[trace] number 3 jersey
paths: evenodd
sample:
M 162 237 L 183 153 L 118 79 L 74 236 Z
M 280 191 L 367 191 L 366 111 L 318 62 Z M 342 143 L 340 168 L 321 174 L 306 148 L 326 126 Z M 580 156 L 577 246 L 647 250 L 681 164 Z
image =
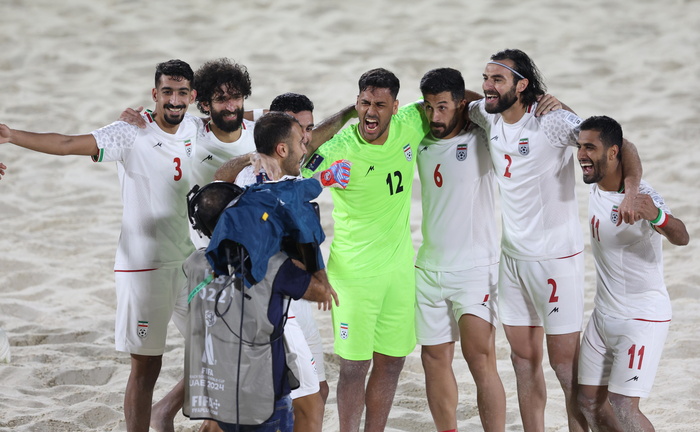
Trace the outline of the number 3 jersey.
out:
M 416 266 L 431 271 L 461 271 L 498 262 L 499 252 L 494 205 L 494 176 L 488 148 L 488 141 L 484 130 L 473 124 L 451 139 L 436 139 L 430 134 L 426 136 L 418 149 L 417 162 L 421 183 L 423 217 L 422 226 L 423 240 L 417 255 Z
M 534 117 L 536 103 L 529 106 L 522 118 L 514 124 L 506 124 L 501 115 L 486 113 L 483 100 L 470 103 L 469 111 L 470 119 L 488 132 L 492 160 L 502 199 L 502 250 L 516 260 L 539 261 L 570 256 L 583 251 L 583 241 L 575 189 L 575 177 L 573 153 L 569 147 L 576 145 L 578 129 L 581 119 L 573 113 L 563 110 L 554 111 L 539 117 Z
M 387 141 L 382 145 L 374 145 L 366 142 L 360 135 L 356 124 L 347 127 L 320 147 L 305 166 L 302 174 L 308 178 L 314 171 L 327 169 L 333 162 L 345 158 L 353 163 L 349 183 L 346 189 L 331 188 L 333 203 L 334 234 L 328 266 L 329 273 L 340 279 L 364 277 L 385 273 L 401 266 L 412 265 L 415 252 L 412 245 L 409 216 L 417 147 L 429 130 L 427 123 L 423 122 L 420 105 L 410 104 L 399 109 L 398 113 L 392 116 Z
M 198 119 L 186 114 L 175 134 L 165 133 L 155 122 L 149 112 L 143 115 L 148 127 L 144 129 L 119 121 L 92 132 L 100 152 L 93 160 L 97 162 L 116 161 L 121 188 L 123 208 L 121 231 L 115 261 L 115 271 L 131 271 L 180 266 L 194 249 L 189 238 L 186 196 L 190 187 L 191 163 L 196 140 Z
M 671 319 L 671 302 L 663 278 L 662 237 L 650 224 L 648 220 L 640 220 L 632 225 L 623 223 L 617 227 L 619 216 L 618 208 L 625 195 L 615 191 L 602 191 L 597 184 L 592 184 L 590 189 L 589 208 L 589 221 L 592 250 L 595 259 L 597 287 L 594 303 L 596 308 L 605 314 L 619 318 L 665 321 Z M 645 182 L 641 181 L 639 193 L 651 195 L 655 205 L 667 214 L 671 214 L 662 197 Z

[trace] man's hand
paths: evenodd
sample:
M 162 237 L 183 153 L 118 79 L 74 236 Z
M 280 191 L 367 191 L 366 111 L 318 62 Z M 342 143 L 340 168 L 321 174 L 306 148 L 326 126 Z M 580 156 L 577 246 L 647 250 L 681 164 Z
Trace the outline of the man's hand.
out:
M 537 101 L 538 102 L 537 107 L 535 112 L 535 116 L 539 117 L 552 111 L 555 111 L 563 108 L 563 104 L 555 97 L 549 94 L 544 94 L 539 97 Z
M 656 219 L 659 214 L 659 210 L 654 203 L 650 195 L 646 194 L 637 194 L 633 201 L 634 210 L 638 220 L 643 219 L 651 221 Z
M 5 165 L 2 163 L 0 163 L 0 179 L 2 179 L 2 176 L 5 175 L 5 169 L 7 169 L 6 165 Z
M 327 277 L 325 270 L 319 270 L 312 275 L 312 277 L 322 284 L 325 290 L 325 300 L 318 302 L 318 309 L 326 311 L 331 309 L 333 301 L 337 307 L 339 306 L 339 302 L 337 294 L 330 284 Z
M 143 106 L 139 106 L 139 107 L 135 109 L 129 108 L 125 109 L 120 116 L 119 120 L 138 127 L 142 129 L 145 129 L 147 125 L 146 121 L 143 118 L 140 113 L 142 112 L 144 108 Z
M 270 180 L 279 180 L 282 176 L 282 172 L 278 162 L 275 158 L 258 152 L 253 152 L 255 153 L 251 153 L 251 164 L 253 167 L 254 173 L 256 176 L 260 173 L 261 169 L 265 172 Z
M 619 207 L 620 218 L 618 218 L 617 226 L 621 225 L 623 221 L 628 224 L 633 224 L 642 218 L 639 212 L 641 203 L 641 201 L 637 202 L 639 197 L 646 196 L 651 202 L 651 198 L 647 195 L 641 195 L 636 191 L 626 190 L 625 191 L 625 196 Z M 650 219 L 655 219 L 657 210 L 654 210 L 654 216 Z M 652 201 L 651 206 L 656 209 Z
M 345 189 L 349 183 L 351 167 L 352 163 L 350 161 L 343 159 L 335 162 L 326 170 L 315 173 L 313 177 L 319 181 L 323 187 L 339 187 Z
M 6 143 L 10 142 L 11 136 L 11 130 L 8 126 L 4 124 L 0 124 L 0 144 Z

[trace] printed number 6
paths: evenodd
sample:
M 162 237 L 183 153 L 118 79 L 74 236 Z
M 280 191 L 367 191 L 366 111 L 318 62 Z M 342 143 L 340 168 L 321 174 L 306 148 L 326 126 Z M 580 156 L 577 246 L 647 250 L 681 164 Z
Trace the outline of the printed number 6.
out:
M 440 172 L 439 171 L 441 164 L 437 164 L 437 165 L 434 171 L 434 179 L 436 186 L 440 188 L 443 184 L 443 178 Z

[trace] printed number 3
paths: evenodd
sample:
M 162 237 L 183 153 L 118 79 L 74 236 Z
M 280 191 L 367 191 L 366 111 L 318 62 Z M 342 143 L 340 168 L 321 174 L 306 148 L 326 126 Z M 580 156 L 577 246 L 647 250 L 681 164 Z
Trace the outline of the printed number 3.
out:
M 175 157 L 173 161 L 175 165 L 175 169 L 176 173 L 174 176 L 174 181 L 178 181 L 182 178 L 183 174 L 181 167 L 181 161 L 179 157 Z

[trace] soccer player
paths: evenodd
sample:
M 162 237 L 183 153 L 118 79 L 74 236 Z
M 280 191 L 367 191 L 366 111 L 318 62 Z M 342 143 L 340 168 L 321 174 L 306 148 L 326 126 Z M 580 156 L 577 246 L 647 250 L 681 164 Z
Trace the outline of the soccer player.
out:
M 684 223 L 672 215 L 662 197 L 646 182 L 641 182 L 639 193 L 634 200 L 634 207 L 642 219 L 631 225 L 618 225 L 619 207 L 627 191 L 623 181 L 620 153 L 624 146 L 622 129 L 616 121 L 605 116 L 587 118 L 580 126 L 578 160 L 582 169 L 584 182 L 591 185 L 588 216 L 590 223 L 591 244 L 596 266 L 596 286 L 595 307 L 584 334 L 579 361 L 579 389 L 578 400 L 592 430 L 597 431 L 654 431 L 653 426 L 639 408 L 639 399 L 649 395 L 658 367 L 671 318 L 671 305 L 663 274 L 662 235 L 675 245 L 687 245 L 689 237 Z
M 583 241 L 579 223 L 575 186 L 573 155 L 570 147 L 576 146 L 576 129 L 582 120 L 571 112 L 560 110 L 535 118 L 536 99 L 545 89 L 536 66 L 526 54 L 519 50 L 506 50 L 491 56 L 483 74 L 484 99 L 470 104 L 469 117 L 488 132 L 491 156 L 502 199 L 502 234 L 499 273 L 499 315 L 511 348 L 511 358 L 516 374 L 520 411 L 525 431 L 540 431 L 544 429 L 544 410 L 546 402 L 546 389 L 542 367 L 543 338 L 546 333 L 549 361 L 564 391 L 570 431 L 586 430 L 586 421 L 576 403 L 576 371 L 578 362 L 579 340 L 583 317 Z M 641 164 L 632 144 L 622 152 L 627 190 L 637 191 L 641 176 Z M 621 212 L 626 222 L 634 221 L 635 213 L 629 205 L 635 194 L 629 194 Z
M 449 67 L 427 71 L 420 83 L 424 107 L 431 131 L 422 141 L 417 151 L 417 162 L 421 183 L 423 217 L 421 226 L 423 238 L 416 260 L 416 323 L 417 341 L 422 346 L 421 357 L 425 373 L 426 390 L 430 409 L 438 432 L 457 430 L 456 413 L 458 401 L 458 390 L 452 367 L 455 341 L 460 340 L 463 355 L 473 376 L 477 389 L 477 403 L 484 431 L 505 431 L 505 392 L 496 367 L 495 339 L 497 316 L 497 285 L 499 249 L 494 206 L 494 178 L 485 131 L 472 123 L 467 125 L 464 116 L 466 105 L 464 81 L 460 72 Z
M 115 262 L 117 305 L 115 336 L 116 349 L 131 354 L 131 371 L 125 392 L 124 407 L 128 431 L 148 431 L 153 390 L 160 371 L 165 344 L 168 324 L 172 316 L 180 331 L 184 332 L 184 309 L 173 312 L 185 282 L 181 267 L 183 262 L 194 249 L 189 239 L 186 212 L 186 196 L 190 186 L 191 161 L 196 141 L 198 120 L 185 114 L 196 95 L 192 88 L 193 72 L 188 64 L 179 59 L 157 64 L 152 95 L 156 105 L 154 111 L 143 115 L 148 127 L 144 129 L 119 121 L 85 135 L 43 134 L 14 130 L 0 124 L 0 143 L 10 142 L 35 151 L 58 155 L 87 155 L 97 162 L 116 161 L 122 189 L 123 209 L 122 227 Z
M 305 166 L 304 175 L 328 168 L 335 160 L 346 159 L 352 161 L 352 172 L 347 189 L 331 188 L 334 205 L 334 235 L 328 266 L 329 280 L 338 294 L 340 306 L 332 308 L 335 337 L 334 351 L 341 357 L 337 396 L 341 432 L 358 431 L 363 410 L 366 405 L 365 431 L 382 431 L 385 427 L 405 357 L 415 348 L 415 282 L 413 272 L 413 255 L 409 216 L 416 151 L 428 128 L 421 118 L 423 112 L 416 103 L 398 109 L 399 79 L 386 69 L 373 69 L 360 76 L 356 108 L 360 122 L 344 129 L 316 150 Z M 365 380 L 371 364 L 372 369 L 365 389 Z

